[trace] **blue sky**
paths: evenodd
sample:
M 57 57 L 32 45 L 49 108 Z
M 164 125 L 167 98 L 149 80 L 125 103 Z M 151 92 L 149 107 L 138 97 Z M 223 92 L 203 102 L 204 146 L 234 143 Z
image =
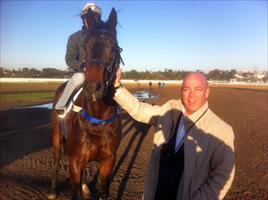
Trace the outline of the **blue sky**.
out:
M 268 1 L 95 1 L 103 10 L 103 19 L 106 20 L 113 6 L 118 12 L 118 37 L 119 43 L 123 50 L 122 56 L 126 65 L 122 67 L 124 71 L 135 69 L 139 71 L 172 69 L 183 70 L 199 70 L 208 71 L 216 68 L 225 69 L 250 70 L 267 70 L 267 14 Z M 79 14 L 86 1 L 41 1 L 1 0 L 1 67 L 12 68 L 33 67 L 37 68 L 52 67 L 60 69 L 67 69 L 64 58 L 68 36 L 81 28 L 82 24 Z

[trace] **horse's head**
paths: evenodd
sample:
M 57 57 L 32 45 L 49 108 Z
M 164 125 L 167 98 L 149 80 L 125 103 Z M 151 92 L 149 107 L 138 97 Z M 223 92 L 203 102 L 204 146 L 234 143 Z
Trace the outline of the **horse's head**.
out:
M 85 81 L 84 88 L 88 94 L 93 95 L 98 98 L 102 98 L 113 86 L 116 71 L 119 66 L 121 58 L 120 55 L 121 50 L 117 43 L 116 32 L 117 18 L 117 14 L 114 8 L 113 8 L 106 22 L 101 21 L 88 30 L 85 36 L 84 44 L 85 56 L 85 64 L 84 62 L 86 80 Z

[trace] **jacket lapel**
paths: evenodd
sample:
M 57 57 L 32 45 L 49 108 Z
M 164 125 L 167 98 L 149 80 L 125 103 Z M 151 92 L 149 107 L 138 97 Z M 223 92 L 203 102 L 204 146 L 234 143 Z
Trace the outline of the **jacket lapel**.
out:
M 174 130 L 176 126 L 176 124 L 180 115 L 181 115 L 183 106 L 182 105 L 181 101 L 180 100 L 175 102 L 174 103 L 172 106 L 172 116 L 173 114 L 172 121 L 173 119 L 172 124 L 173 125 L 172 128 L 170 136 L 170 139 L 174 133 Z
M 185 142 L 184 149 L 184 154 L 185 158 L 191 158 L 189 159 L 185 159 L 184 162 L 184 172 L 183 179 L 182 183 L 184 188 L 190 188 L 191 186 L 191 181 L 194 170 L 194 169 L 196 158 L 198 147 L 199 146 L 198 142 L 201 141 L 200 138 L 201 137 L 196 130 L 196 125 L 197 121 L 201 119 L 202 115 L 205 113 L 208 108 L 208 104 L 207 103 L 203 106 L 197 111 L 185 119 L 185 127 L 186 131 L 189 130 L 185 139 L 184 144 Z M 190 197 L 187 197 L 187 192 L 183 194 L 182 199 L 187 199 Z M 179 190 L 182 191 L 188 191 L 186 190 Z

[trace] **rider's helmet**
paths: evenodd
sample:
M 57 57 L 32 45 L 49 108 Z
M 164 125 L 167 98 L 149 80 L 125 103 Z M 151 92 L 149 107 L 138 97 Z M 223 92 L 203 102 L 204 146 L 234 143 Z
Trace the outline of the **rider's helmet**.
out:
M 93 13 L 96 20 L 99 21 L 101 17 L 102 13 L 102 12 L 101 8 L 94 3 L 87 3 L 83 8 L 81 14 L 81 18 L 84 20 L 87 16 L 89 12 L 90 9 Z

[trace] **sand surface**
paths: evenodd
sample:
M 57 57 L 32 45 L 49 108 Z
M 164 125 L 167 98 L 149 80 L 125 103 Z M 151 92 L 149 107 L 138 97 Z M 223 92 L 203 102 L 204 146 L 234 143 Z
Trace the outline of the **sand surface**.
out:
M 51 169 L 53 165 L 53 151 L 51 144 L 50 110 L 43 108 L 29 108 L 25 109 L 11 109 L 0 112 L 0 164 L 1 168 L 0 175 L 0 200 L 7 200 L 34 199 L 38 200 L 45 199 L 49 189 Z M 235 138 L 236 172 L 233 184 L 225 199 L 228 200 L 250 200 L 254 199 L 261 200 L 268 199 L 268 92 L 249 89 L 219 88 L 211 88 L 209 103 L 211 109 L 234 128 Z M 147 125 L 136 122 L 126 113 L 122 112 L 121 116 L 123 120 L 123 137 L 117 153 L 117 161 L 113 171 L 110 189 L 110 199 L 138 200 L 142 198 L 144 183 L 147 173 L 147 168 L 152 146 L 153 134 L 154 128 Z M 70 199 L 71 195 L 69 180 L 67 156 L 60 162 L 58 194 L 58 199 L 63 200 Z M 168 87 L 164 88 L 153 88 L 151 93 L 161 96 L 150 103 L 161 104 L 167 100 L 173 98 L 179 98 L 179 89 L 175 87 Z M 94 184 L 95 177 L 97 170 L 97 163 L 90 163 L 86 171 L 88 182 Z M 134 88 L 141 90 L 149 88 Z

